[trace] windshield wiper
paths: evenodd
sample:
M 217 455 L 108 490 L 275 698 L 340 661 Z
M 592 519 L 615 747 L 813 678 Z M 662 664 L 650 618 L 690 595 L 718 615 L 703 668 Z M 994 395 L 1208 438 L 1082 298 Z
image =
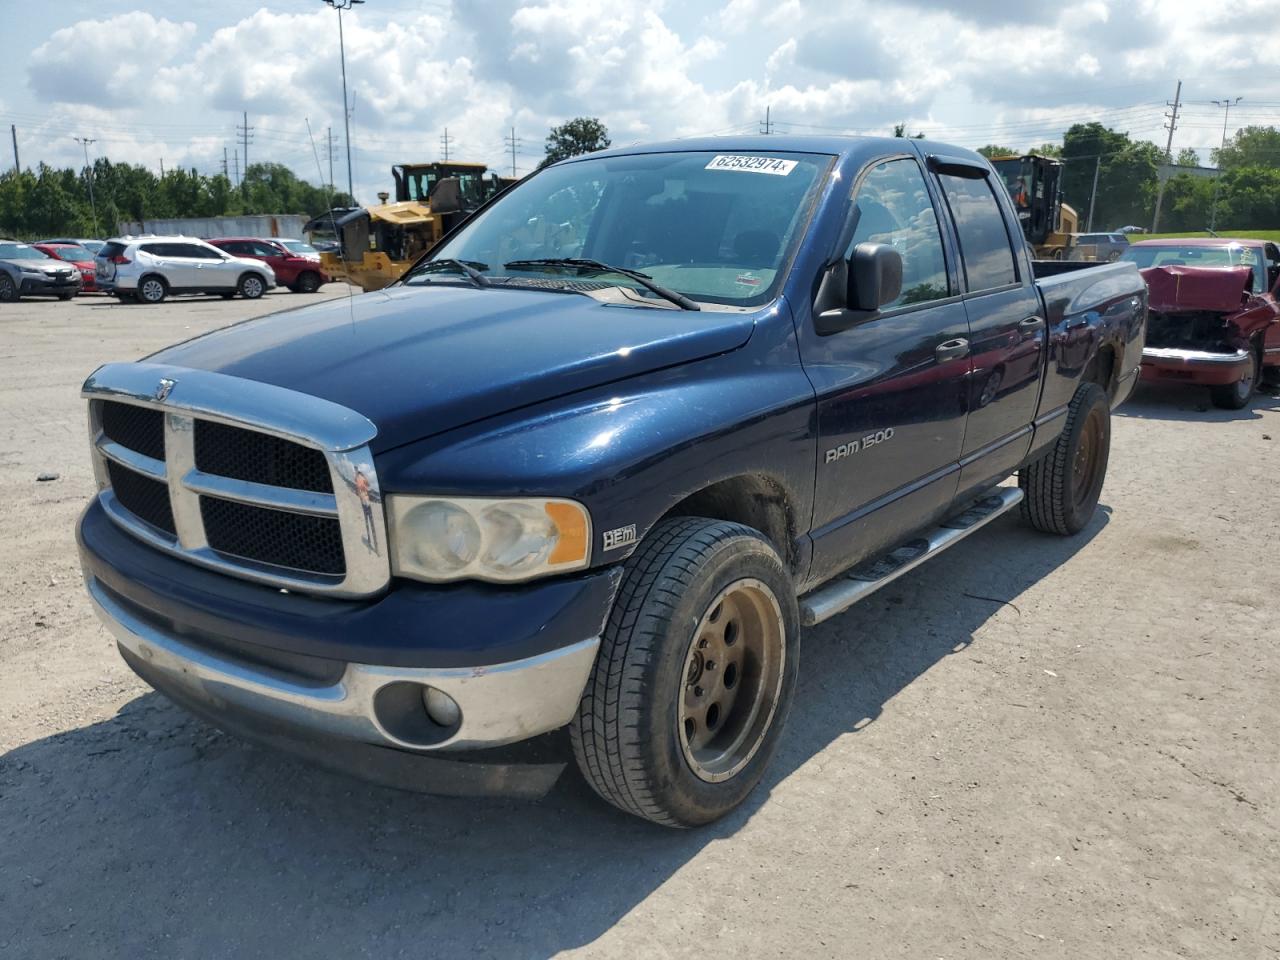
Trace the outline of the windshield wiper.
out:
M 404 279 L 406 284 L 412 277 L 439 271 L 429 269 L 437 265 L 454 268 L 459 271 L 476 286 L 484 287 L 491 286 L 491 281 L 479 271 L 489 269 L 487 264 L 475 262 L 469 262 L 451 258 L 442 258 L 428 261 L 414 268 Z
M 507 269 L 516 269 L 563 266 L 598 272 L 615 273 L 632 279 L 648 290 L 686 310 L 700 311 L 700 306 L 694 301 L 682 294 L 655 283 L 649 275 L 627 268 L 610 265 L 597 260 L 585 258 L 538 258 L 512 261 L 503 265 Z

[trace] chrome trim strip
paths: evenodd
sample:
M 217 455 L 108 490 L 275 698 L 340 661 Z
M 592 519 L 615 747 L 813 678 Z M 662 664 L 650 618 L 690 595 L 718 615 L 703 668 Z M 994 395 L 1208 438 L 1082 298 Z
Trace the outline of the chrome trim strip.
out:
M 1159 348 L 1145 347 L 1142 354 L 1143 360 L 1174 361 L 1190 364 L 1224 364 L 1228 365 L 1246 362 L 1251 358 L 1250 352 L 1241 348 L 1232 353 L 1226 353 L 1176 348 Z
M 179 542 L 184 551 L 193 552 L 203 550 L 208 546 L 198 497 L 188 493 L 180 479 L 195 469 L 194 418 L 185 414 L 166 411 L 164 422 L 167 477 L 172 511 Z
M 561 728 L 573 718 L 593 664 L 600 639 L 592 637 L 548 653 L 513 662 L 460 668 L 403 668 L 349 663 L 341 680 L 329 687 L 306 686 L 205 651 L 180 638 L 161 632 L 127 611 L 90 575 L 85 582 L 95 610 L 119 645 L 198 699 L 218 702 L 220 708 L 265 717 L 303 730 L 344 739 L 425 752 L 501 746 Z M 414 742 L 387 731 L 374 707 L 378 690 L 396 682 L 435 687 L 449 695 L 459 706 L 461 719 L 456 730 L 436 742 Z
M 104 457 L 149 478 L 164 483 L 166 479 L 165 463 L 127 448 L 100 435 L 96 442 L 97 449 Z
M 378 431 L 367 418 L 339 404 L 278 386 L 212 372 L 154 363 L 107 363 L 92 373 L 82 386 L 82 397 L 130 400 L 144 405 L 183 410 L 197 417 L 250 428 L 331 451 L 350 450 L 370 442 Z M 154 396 L 160 379 L 169 379 L 175 383 L 161 404 Z
M 187 491 L 262 507 L 315 516 L 339 517 L 339 513 L 334 495 L 239 480 L 202 472 L 193 468 L 181 476 L 181 484 Z

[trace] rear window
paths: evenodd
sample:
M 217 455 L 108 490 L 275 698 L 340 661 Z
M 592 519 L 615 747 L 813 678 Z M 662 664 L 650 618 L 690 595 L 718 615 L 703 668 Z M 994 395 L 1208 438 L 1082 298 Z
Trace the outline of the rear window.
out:
M 942 174 L 940 180 L 955 223 L 961 250 L 961 255 L 970 292 L 993 289 L 1016 283 L 1017 275 L 1013 250 L 1002 213 L 986 177 L 974 179 Z
M 122 255 L 125 251 L 127 247 L 123 244 L 118 242 L 111 241 L 104 244 L 98 252 L 97 256 L 108 259 L 117 256 Z

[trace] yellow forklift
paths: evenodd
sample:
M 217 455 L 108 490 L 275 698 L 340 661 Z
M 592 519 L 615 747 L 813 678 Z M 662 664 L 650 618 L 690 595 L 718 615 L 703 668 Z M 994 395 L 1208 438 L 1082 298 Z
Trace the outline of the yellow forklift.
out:
M 1038 155 L 992 157 L 990 162 L 1002 179 L 1014 203 L 1026 239 L 1031 245 L 1037 259 L 1066 259 L 1072 236 L 1078 231 L 1079 217 L 1074 208 L 1062 202 L 1061 182 L 1063 169 L 1062 161 Z
M 398 164 L 391 167 L 396 190 L 394 202 L 388 193 L 378 193 L 381 204 L 365 208 L 333 211 L 308 223 L 312 235 L 333 234 L 339 249 L 321 253 L 322 268 L 333 278 L 349 282 L 367 291 L 379 289 L 399 279 L 420 256 L 481 205 L 516 181 L 489 173 L 483 163 L 445 162 L 422 164 Z

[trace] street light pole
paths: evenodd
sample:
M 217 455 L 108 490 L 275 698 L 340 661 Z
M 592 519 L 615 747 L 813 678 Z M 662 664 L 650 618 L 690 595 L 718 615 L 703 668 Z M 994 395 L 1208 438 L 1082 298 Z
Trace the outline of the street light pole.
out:
M 339 28 L 341 72 L 342 76 L 344 124 L 346 146 L 348 181 L 348 195 L 354 198 L 349 119 L 350 115 L 345 66 L 345 44 L 342 17 L 343 10 L 348 10 L 357 4 L 361 4 L 365 0 L 323 0 L 337 11 Z
M 73 139 L 82 145 L 84 150 L 86 174 L 88 178 L 91 207 L 94 224 L 94 231 L 95 237 L 98 233 L 98 224 L 96 212 L 96 201 L 94 195 L 93 172 L 89 162 L 88 150 L 88 146 L 97 140 L 92 138 L 73 137 Z
M 1213 100 L 1212 103 L 1217 107 L 1224 108 L 1224 121 L 1221 148 L 1225 149 L 1227 136 L 1229 112 L 1232 106 L 1236 105 L 1243 99 L 1240 95 L 1233 99 Z M 1222 173 L 1220 152 L 1218 167 L 1218 174 L 1215 180 L 1215 186 L 1213 202 L 1211 213 L 1210 232 L 1215 231 L 1217 226 L 1216 219 Z

